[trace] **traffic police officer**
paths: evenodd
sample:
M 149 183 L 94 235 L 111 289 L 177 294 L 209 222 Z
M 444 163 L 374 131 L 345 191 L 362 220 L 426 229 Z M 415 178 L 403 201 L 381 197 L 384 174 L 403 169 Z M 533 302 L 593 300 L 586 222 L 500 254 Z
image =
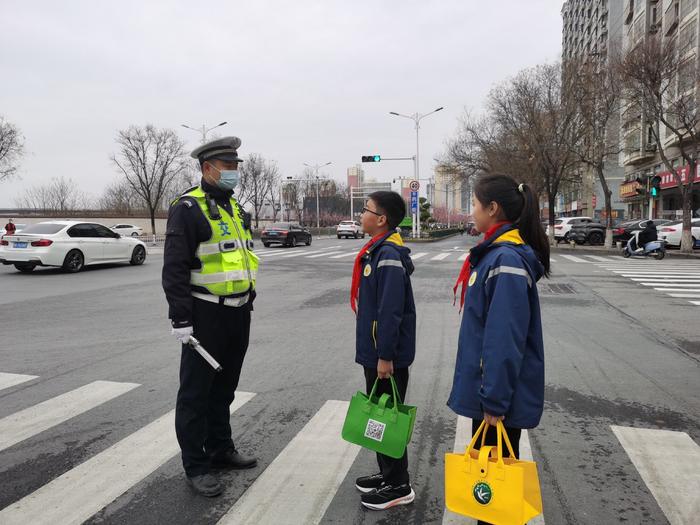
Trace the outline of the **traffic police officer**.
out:
M 198 493 L 211 498 L 223 492 L 219 481 L 210 473 L 213 468 L 247 469 L 257 466 L 257 460 L 240 455 L 232 441 L 229 408 L 233 400 L 248 345 L 252 305 L 254 299 L 258 258 L 253 252 L 250 217 L 232 196 L 239 181 L 238 163 L 243 161 L 237 156 L 241 141 L 236 137 L 226 137 L 205 144 L 193 151 L 191 157 L 199 159 L 202 175 L 201 184 L 186 191 L 171 205 L 167 224 L 162 281 L 168 303 L 173 335 L 182 343 L 180 370 L 180 386 L 177 397 L 175 425 L 188 484 Z M 223 368 L 217 373 L 188 343 L 193 335 Z

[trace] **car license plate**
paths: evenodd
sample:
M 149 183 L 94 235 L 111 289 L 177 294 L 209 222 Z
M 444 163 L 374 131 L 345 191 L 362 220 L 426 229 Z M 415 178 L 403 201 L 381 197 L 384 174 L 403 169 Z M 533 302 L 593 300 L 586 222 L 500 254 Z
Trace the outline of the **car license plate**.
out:
M 28 244 L 27 242 L 14 242 L 13 244 L 14 248 L 27 248 Z
M 276 236 L 279 234 L 276 232 L 269 232 L 269 236 Z

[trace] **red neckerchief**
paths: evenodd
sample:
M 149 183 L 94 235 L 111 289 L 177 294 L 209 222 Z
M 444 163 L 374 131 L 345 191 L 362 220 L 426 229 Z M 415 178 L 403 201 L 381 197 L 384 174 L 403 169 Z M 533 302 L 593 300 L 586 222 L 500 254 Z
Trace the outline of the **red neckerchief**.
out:
M 352 310 L 357 314 L 357 299 L 358 299 L 360 283 L 362 271 L 362 259 L 369 249 L 380 240 L 388 234 L 385 232 L 375 236 L 363 247 L 355 258 L 351 284 L 350 303 Z
M 466 293 L 468 286 L 467 284 L 471 273 L 470 255 L 467 255 L 459 274 L 458 278 L 453 289 L 454 295 L 454 301 L 456 304 L 457 290 L 461 283 L 462 286 L 460 301 L 460 313 L 465 301 Z M 502 222 L 499 222 L 494 225 L 487 231 L 483 240 L 478 244 L 481 244 L 489 240 L 499 228 L 509 223 L 507 220 Z

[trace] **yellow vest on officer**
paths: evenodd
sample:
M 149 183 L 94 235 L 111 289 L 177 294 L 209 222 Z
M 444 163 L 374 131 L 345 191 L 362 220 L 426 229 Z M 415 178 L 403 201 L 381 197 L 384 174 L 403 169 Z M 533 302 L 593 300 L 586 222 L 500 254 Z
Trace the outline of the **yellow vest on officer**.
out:
M 232 217 L 227 211 L 216 205 L 219 211 L 220 218 L 214 219 L 210 215 L 205 192 L 199 186 L 183 194 L 180 198 L 187 197 L 195 199 L 209 223 L 212 233 L 210 239 L 199 244 L 195 253 L 201 264 L 201 268 L 191 271 L 190 284 L 205 288 L 214 296 L 225 296 L 245 294 L 254 289 L 260 259 L 252 252 L 253 244 L 251 232 L 244 227 L 241 208 L 235 200 L 231 197 Z

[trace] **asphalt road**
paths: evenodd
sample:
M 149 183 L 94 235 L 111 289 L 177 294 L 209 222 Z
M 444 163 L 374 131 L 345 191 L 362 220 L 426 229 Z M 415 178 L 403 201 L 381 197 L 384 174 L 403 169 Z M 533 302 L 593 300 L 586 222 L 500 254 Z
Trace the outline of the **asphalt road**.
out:
M 316 239 L 311 247 L 259 249 L 262 259 L 250 346 L 239 387 L 242 393 L 231 419 L 237 447 L 260 458 L 258 469 L 221 474 L 227 491 L 214 501 L 196 497 L 186 488 L 170 420 L 177 388 L 179 347 L 170 336 L 160 278 L 162 256 L 151 253 L 145 265 L 90 268 L 75 276 L 48 269 L 25 275 L 0 266 L 0 523 L 202 523 L 473 523 L 444 514 L 443 455 L 455 446 L 455 434 L 466 426 L 445 405 L 450 390 L 460 318 L 451 291 L 469 240 L 465 237 L 412 246 L 416 268 L 413 281 L 418 312 L 418 348 L 406 401 L 418 406 L 418 421 L 409 452 L 411 478 L 418 497 L 412 505 L 378 513 L 362 509 L 352 482 L 357 476 L 376 472 L 373 454 L 345 445 L 338 435 L 347 402 L 364 381 L 360 367 L 354 364 L 354 318 L 347 301 L 352 259 L 362 240 Z M 541 426 L 527 436 L 539 468 L 546 524 L 689 523 L 700 515 L 700 304 L 700 260 L 630 261 L 578 251 L 553 254 L 554 277 L 540 284 L 547 362 L 546 410 Z M 467 446 L 461 433 L 456 446 Z

